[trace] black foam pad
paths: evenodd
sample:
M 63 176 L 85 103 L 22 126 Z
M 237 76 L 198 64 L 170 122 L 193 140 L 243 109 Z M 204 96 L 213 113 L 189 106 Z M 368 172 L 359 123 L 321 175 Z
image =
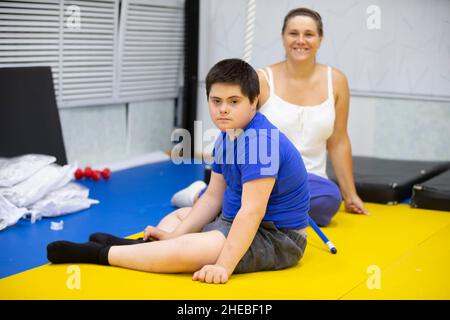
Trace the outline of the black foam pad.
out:
M 363 201 L 387 204 L 394 204 L 399 203 L 411 197 L 412 193 L 412 189 L 414 185 L 425 181 L 437 175 L 450 168 L 450 162 L 437 162 L 383 159 L 370 157 L 353 156 L 353 171 L 355 184 L 358 194 Z M 330 179 L 338 183 L 330 161 L 327 162 L 327 173 Z
M 448 170 L 431 179 L 419 184 L 416 184 L 413 188 L 413 194 L 411 200 L 411 206 L 417 208 L 421 208 L 439 210 L 450 211 L 450 170 Z
M 67 163 L 59 115 L 55 98 L 52 76 L 50 67 L 25 67 L 21 68 L 0 68 L 0 157 L 10 157 L 33 153 L 52 155 L 57 158 L 57 163 L 62 165 Z

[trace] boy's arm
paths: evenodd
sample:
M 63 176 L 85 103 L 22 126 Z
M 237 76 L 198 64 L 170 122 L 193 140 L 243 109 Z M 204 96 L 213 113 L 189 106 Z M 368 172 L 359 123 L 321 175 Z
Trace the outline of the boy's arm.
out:
M 241 208 L 234 219 L 229 233 L 224 246 L 215 265 L 211 266 L 205 266 L 194 274 L 193 279 L 202 281 L 218 283 L 225 283 L 231 275 L 238 263 L 250 246 L 255 236 L 261 222 L 266 212 L 267 204 L 275 182 L 275 178 L 263 178 L 247 182 L 243 185 L 242 202 Z
M 174 238 L 183 234 L 195 232 L 200 232 L 202 228 L 216 217 L 221 210 L 223 197 L 226 187 L 226 183 L 222 174 L 211 172 L 210 182 L 206 191 L 196 202 L 192 208 L 191 212 L 188 215 L 176 229 L 170 234 L 170 238 Z

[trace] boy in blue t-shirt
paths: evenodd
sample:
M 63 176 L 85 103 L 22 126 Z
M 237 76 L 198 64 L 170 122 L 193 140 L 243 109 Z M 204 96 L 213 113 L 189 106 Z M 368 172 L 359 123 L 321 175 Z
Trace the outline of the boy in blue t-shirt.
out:
M 192 208 L 178 209 L 161 220 L 157 227 L 146 227 L 143 240 L 120 239 L 108 234 L 99 233 L 91 235 L 90 242 L 80 244 L 64 241 L 53 242 L 47 246 L 48 258 L 53 263 L 84 262 L 118 266 L 138 270 L 160 273 L 194 272 L 193 279 L 210 283 L 226 283 L 232 274 L 286 268 L 296 264 L 303 256 L 306 245 L 306 228 L 308 224 L 309 196 L 306 170 L 300 155 L 292 143 L 257 110 L 259 90 L 258 76 L 250 65 L 240 59 L 228 59 L 219 62 L 209 72 L 206 79 L 206 89 L 210 114 L 214 123 L 222 132 L 215 144 L 211 178 L 207 190 Z

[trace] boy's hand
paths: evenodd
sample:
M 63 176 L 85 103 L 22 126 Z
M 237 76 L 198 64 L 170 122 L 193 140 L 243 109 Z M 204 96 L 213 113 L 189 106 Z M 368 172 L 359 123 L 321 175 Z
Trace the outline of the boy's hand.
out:
M 194 281 L 200 281 L 202 282 L 218 284 L 225 283 L 228 281 L 228 275 L 227 271 L 223 266 L 219 265 L 215 264 L 217 265 L 207 265 L 203 266 L 200 270 L 194 273 L 192 279 Z
M 171 233 L 165 231 L 156 227 L 152 226 L 148 226 L 144 231 L 143 241 L 154 240 L 166 240 L 171 238 Z

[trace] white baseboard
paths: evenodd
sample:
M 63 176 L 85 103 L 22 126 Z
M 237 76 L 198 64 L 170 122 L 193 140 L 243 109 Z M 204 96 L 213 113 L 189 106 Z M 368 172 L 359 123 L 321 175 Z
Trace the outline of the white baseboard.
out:
M 95 168 L 108 168 L 113 172 L 127 169 L 143 165 L 160 162 L 170 160 L 170 156 L 162 151 L 157 151 L 155 152 L 147 153 L 124 160 L 108 163 L 97 164 L 92 167 Z

